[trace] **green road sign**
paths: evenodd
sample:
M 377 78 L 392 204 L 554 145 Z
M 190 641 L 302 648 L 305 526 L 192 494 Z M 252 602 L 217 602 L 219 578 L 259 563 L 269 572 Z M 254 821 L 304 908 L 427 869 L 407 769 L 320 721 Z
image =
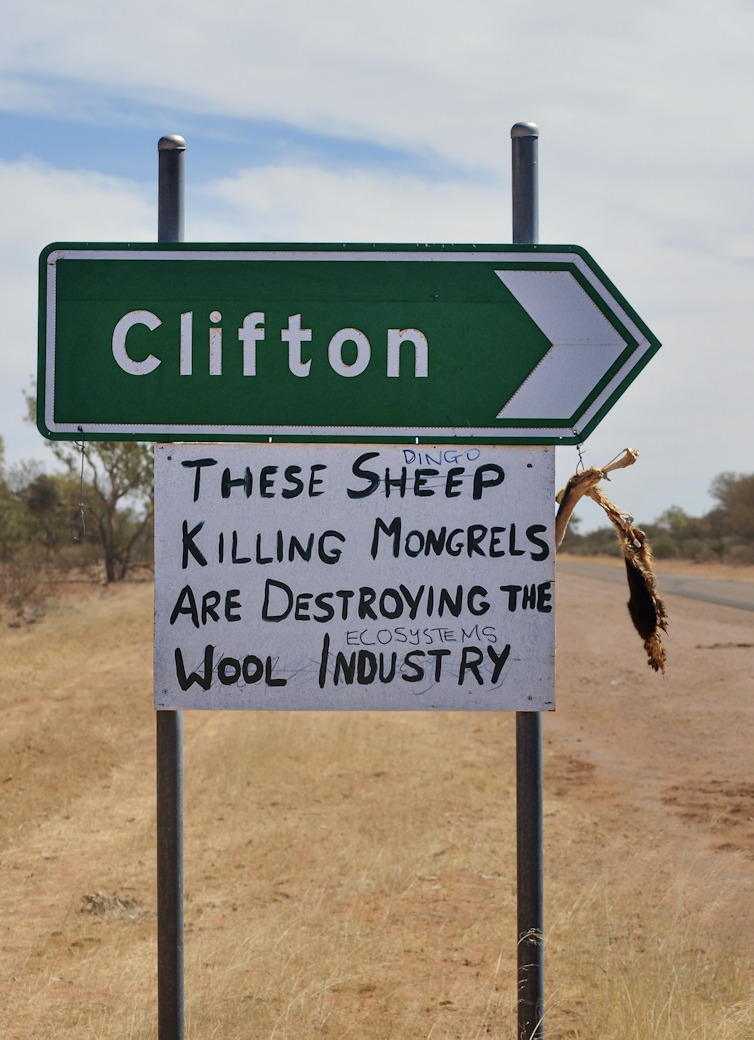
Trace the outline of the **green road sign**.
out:
M 39 426 L 44 436 L 60 439 L 220 440 L 393 438 L 456 439 L 479 438 L 511 443 L 575 443 L 589 434 L 660 346 L 655 338 L 584 250 L 574 246 L 255 245 L 139 244 L 52 244 L 40 257 Z

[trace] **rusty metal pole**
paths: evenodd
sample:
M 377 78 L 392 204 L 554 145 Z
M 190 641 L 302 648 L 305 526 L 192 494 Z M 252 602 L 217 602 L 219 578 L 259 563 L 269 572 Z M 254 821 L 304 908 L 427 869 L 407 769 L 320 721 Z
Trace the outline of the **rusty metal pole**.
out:
M 157 836 L 158 1026 L 158 1040 L 184 1040 L 183 823 L 182 711 L 161 710 L 156 712 Z M 172 242 L 184 240 L 184 170 L 185 140 L 177 134 L 160 137 L 158 144 L 159 169 L 158 188 L 158 241 Z
M 516 714 L 517 815 L 517 909 L 518 1017 L 517 1040 L 544 1040 L 543 844 L 542 777 L 542 737 L 540 712 L 520 712 Z M 539 238 L 538 189 L 538 129 L 535 123 L 517 123 L 511 128 L 512 148 L 512 186 L 513 242 L 537 244 Z

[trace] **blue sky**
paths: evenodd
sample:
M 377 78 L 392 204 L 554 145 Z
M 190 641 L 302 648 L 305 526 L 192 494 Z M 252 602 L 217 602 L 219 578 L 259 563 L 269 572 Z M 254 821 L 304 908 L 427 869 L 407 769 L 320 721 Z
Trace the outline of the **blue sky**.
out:
M 639 464 L 615 478 L 613 489 L 619 503 L 647 521 L 675 502 L 695 514 L 710 507 L 706 488 L 720 470 L 754 472 L 752 388 L 754 353 L 750 313 L 754 270 L 754 147 L 752 119 L 754 8 L 749 1 L 605 3 L 601 0 L 466 0 L 387 0 L 379 5 L 336 0 L 263 3 L 134 0 L 123 10 L 89 0 L 30 0 L 2 17 L 0 74 L 0 421 L 8 460 L 49 457 L 36 432 L 22 423 L 22 392 L 35 368 L 36 256 L 49 240 L 145 240 L 156 237 L 156 141 L 162 133 L 181 133 L 187 140 L 187 238 L 208 241 L 362 240 L 506 242 L 510 237 L 509 126 L 520 118 L 541 125 L 541 240 L 585 245 L 663 342 L 663 350 L 585 445 L 587 463 L 603 464 L 627 444 L 641 451 Z M 576 461 L 574 449 L 558 449 L 563 480 Z M 598 511 L 582 510 L 586 527 L 602 522 Z

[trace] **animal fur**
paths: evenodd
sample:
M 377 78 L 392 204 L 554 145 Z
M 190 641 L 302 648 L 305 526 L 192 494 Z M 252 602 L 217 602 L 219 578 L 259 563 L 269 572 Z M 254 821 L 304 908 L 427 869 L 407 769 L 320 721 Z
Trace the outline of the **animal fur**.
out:
M 650 548 L 645 533 L 635 526 L 633 517 L 620 509 L 606 497 L 598 485 L 601 480 L 609 480 L 608 472 L 634 464 L 638 454 L 634 449 L 627 450 L 602 469 L 594 467 L 576 473 L 556 497 L 559 507 L 556 519 L 556 548 L 562 542 L 570 518 L 579 499 L 585 496 L 591 497 L 604 510 L 617 532 L 625 561 L 630 597 L 627 605 L 633 624 L 643 641 L 650 667 L 664 674 L 666 657 L 659 633 L 667 631 L 668 614 L 657 590 Z

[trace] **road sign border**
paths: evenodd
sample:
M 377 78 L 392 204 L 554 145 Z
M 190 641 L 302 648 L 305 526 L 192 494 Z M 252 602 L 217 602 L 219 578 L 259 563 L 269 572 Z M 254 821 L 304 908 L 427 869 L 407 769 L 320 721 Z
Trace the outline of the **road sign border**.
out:
M 323 244 L 305 243 L 248 244 L 238 243 L 52 243 L 40 255 L 39 371 L 40 375 L 38 428 L 47 439 L 74 440 L 82 435 L 91 440 L 202 441 L 261 441 L 273 437 L 279 440 L 377 441 L 412 440 L 453 443 L 461 439 L 513 444 L 571 444 L 583 442 L 660 347 L 658 341 L 584 248 L 571 245 L 543 245 Z M 570 264 L 598 297 L 600 308 L 624 327 L 638 345 L 608 372 L 588 405 L 567 422 L 541 426 L 534 421 L 514 426 L 470 427 L 303 425 L 281 425 L 93 424 L 55 423 L 54 418 L 55 325 L 56 262 L 61 259 L 95 259 L 142 260 L 183 259 L 295 261 L 310 260 L 335 262 L 364 261 L 520 263 L 529 259 L 536 263 Z

